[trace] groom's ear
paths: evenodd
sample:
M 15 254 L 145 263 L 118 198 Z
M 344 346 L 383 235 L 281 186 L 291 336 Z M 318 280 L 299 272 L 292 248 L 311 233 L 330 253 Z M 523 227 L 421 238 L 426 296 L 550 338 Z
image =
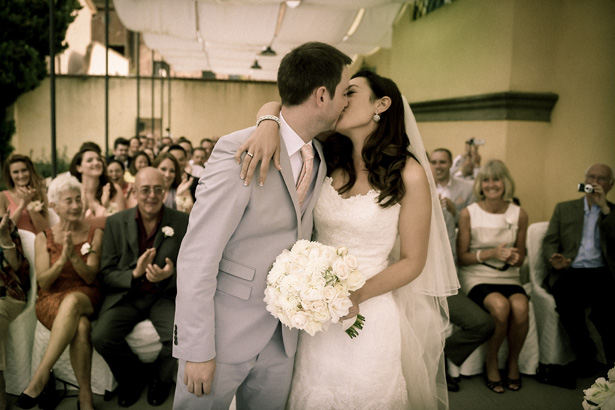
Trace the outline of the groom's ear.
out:
M 326 87 L 322 86 L 315 89 L 314 94 L 315 100 L 317 105 L 321 105 L 325 103 L 325 99 L 327 98 L 327 92 Z

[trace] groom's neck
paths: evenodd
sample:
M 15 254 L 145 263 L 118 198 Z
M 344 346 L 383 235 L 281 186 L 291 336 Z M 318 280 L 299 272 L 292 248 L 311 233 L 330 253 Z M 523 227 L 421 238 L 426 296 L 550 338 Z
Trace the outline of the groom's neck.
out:
M 301 104 L 303 105 L 289 107 L 283 106 L 281 112 L 286 122 L 299 136 L 304 142 L 308 143 L 319 134 L 323 131 L 322 126 L 319 122 L 319 119 L 314 110 L 310 109 L 306 104 Z

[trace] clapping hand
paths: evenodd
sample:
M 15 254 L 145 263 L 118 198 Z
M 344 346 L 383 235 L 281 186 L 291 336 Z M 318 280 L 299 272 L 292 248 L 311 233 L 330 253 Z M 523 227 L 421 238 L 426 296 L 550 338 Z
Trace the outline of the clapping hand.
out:
M 153 261 L 156 254 L 156 248 L 149 248 L 138 258 L 137 265 L 133 271 L 133 275 L 136 279 L 146 274 L 146 268 L 151 265 Z
M 186 173 L 185 172 L 182 176 L 182 182 L 178 185 L 176 193 L 177 195 L 181 195 L 188 191 L 192 185 L 193 179 L 193 177 L 188 177 Z
M 507 247 L 506 244 L 502 244 L 495 248 L 495 258 L 508 264 L 514 266 L 518 261 L 520 256 L 517 248 Z
M 100 201 L 103 207 L 107 208 L 109 205 L 110 198 L 111 192 L 111 184 L 109 181 L 108 183 L 104 185 L 102 191 L 101 199 Z
M 568 268 L 572 262 L 571 258 L 567 258 L 562 254 L 558 253 L 554 253 L 550 258 L 549 261 L 552 267 L 557 270 L 564 269 Z
M 165 267 L 161 268 L 155 264 L 149 264 L 146 268 L 146 277 L 150 282 L 154 283 L 162 281 L 166 279 L 172 275 L 174 271 L 174 264 L 169 258 L 165 258 L 165 263 L 166 261 Z
M 12 240 L 10 234 L 10 220 L 8 212 L 6 212 L 2 217 L 0 221 L 0 240 L 2 244 L 8 244 L 12 242 Z
M 65 235 L 63 242 L 63 246 L 61 256 L 62 261 L 65 263 L 69 260 L 75 255 L 75 248 L 72 239 L 72 235 L 70 231 L 68 231 Z
M 456 210 L 457 212 L 455 205 L 451 199 L 447 197 L 441 197 L 439 194 L 439 199 L 442 207 L 448 211 L 453 217 L 456 215 Z
M 16 187 L 16 192 L 21 201 L 21 206 L 26 207 L 32 200 L 33 199 L 36 192 L 34 189 L 27 187 Z

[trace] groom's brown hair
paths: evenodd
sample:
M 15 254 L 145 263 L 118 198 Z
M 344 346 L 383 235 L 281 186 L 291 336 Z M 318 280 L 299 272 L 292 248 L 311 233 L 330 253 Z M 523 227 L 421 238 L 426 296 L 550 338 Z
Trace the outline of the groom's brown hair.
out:
M 340 81 L 344 67 L 352 63 L 352 59 L 332 46 L 318 42 L 308 42 L 294 49 L 283 58 L 280 64 L 277 78 L 279 94 L 283 105 L 288 106 L 298 105 L 304 102 L 315 89 L 322 86 L 326 88 L 332 98 L 334 97 L 336 88 Z

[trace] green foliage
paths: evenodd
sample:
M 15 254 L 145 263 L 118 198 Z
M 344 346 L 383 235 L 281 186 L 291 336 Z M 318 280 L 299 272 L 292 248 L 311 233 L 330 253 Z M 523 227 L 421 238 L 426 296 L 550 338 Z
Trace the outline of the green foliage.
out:
M 14 134 L 15 130 L 15 122 L 12 120 L 4 120 L 0 122 L 0 152 L 2 153 L 2 157 L 0 159 L 0 164 L 3 164 L 4 159 L 8 157 L 12 153 L 14 149 L 10 144 L 10 137 Z
M 0 58 L 0 162 L 6 158 L 12 150 L 10 146 L 10 140 L 15 129 L 14 124 L 7 124 L 6 109 L 17 100 L 20 95 L 37 87 L 47 74 L 47 65 L 45 59 L 49 54 L 49 0 L 0 0 Z M 69 24 L 76 18 L 76 12 L 80 7 L 78 0 L 55 0 L 56 7 L 55 14 L 55 53 L 61 53 L 67 46 L 64 41 Z
M 29 156 L 32 160 L 35 168 L 41 177 L 45 178 L 52 177 L 52 168 L 51 155 L 46 155 L 44 147 L 41 151 L 42 153 L 38 159 L 34 159 L 32 150 L 30 150 Z M 57 175 L 65 172 L 69 170 L 70 165 L 72 158 L 67 157 L 67 149 L 68 148 L 64 147 L 61 154 L 58 154 L 56 158 L 56 171 Z

